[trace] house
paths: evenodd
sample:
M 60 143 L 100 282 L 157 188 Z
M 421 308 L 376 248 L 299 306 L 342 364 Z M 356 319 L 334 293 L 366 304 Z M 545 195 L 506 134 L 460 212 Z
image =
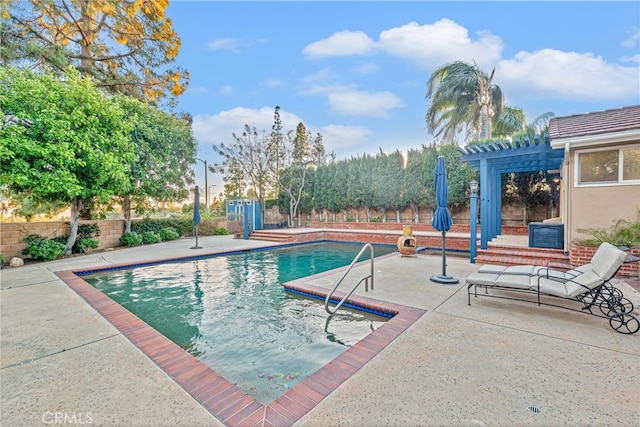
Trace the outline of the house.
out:
M 560 219 L 564 226 L 565 250 L 569 244 L 590 236 L 580 231 L 589 228 L 609 228 L 619 219 L 635 221 L 639 218 L 640 213 L 640 105 L 616 109 L 554 118 L 548 123 L 551 149 L 564 151 L 561 169 L 562 182 Z

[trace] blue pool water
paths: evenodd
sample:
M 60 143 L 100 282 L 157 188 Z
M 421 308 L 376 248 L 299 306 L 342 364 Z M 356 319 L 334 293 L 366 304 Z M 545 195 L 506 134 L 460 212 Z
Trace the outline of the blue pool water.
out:
M 184 262 L 175 262 L 93 274 L 82 278 L 136 315 L 167 337 L 263 403 L 267 404 L 314 372 L 381 325 L 387 319 L 368 313 L 343 309 L 329 318 L 321 301 L 286 292 L 280 284 L 350 264 L 361 248 L 361 244 L 325 242 L 265 250 L 257 250 Z M 395 252 L 395 246 L 374 246 L 375 256 Z

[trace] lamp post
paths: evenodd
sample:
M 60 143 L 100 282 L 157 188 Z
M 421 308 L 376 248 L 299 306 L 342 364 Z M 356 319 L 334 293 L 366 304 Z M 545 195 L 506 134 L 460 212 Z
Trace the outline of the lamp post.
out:
M 469 183 L 470 193 L 470 263 L 475 263 L 475 260 L 477 248 L 477 210 L 478 188 L 478 181 L 473 180 Z
M 207 198 L 208 200 L 210 189 L 211 188 L 217 186 L 214 184 L 210 185 L 207 188 Z M 212 203 L 213 205 L 213 202 Z
M 205 176 L 204 174 L 205 180 L 205 210 L 207 217 L 209 214 L 209 210 L 208 191 L 207 175 L 208 175 L 207 161 L 197 158 L 195 159 L 203 163 L 205 168 Z

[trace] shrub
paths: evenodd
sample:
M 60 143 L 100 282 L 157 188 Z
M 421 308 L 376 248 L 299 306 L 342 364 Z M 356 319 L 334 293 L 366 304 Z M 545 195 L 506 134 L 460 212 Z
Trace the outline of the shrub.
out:
M 640 209 L 638 212 L 638 218 L 635 222 L 623 219 L 619 219 L 609 228 L 597 228 L 577 229 L 581 233 L 589 234 L 592 237 L 578 242 L 579 245 L 597 247 L 603 242 L 607 242 L 615 246 L 623 246 L 632 248 L 640 246 Z
M 146 232 L 150 231 L 158 234 L 163 228 L 173 228 L 181 236 L 190 234 L 193 228 L 193 223 L 191 218 L 177 218 L 155 219 L 147 218 L 141 221 L 134 221 L 131 225 L 131 231 L 139 233 L 141 235 Z
M 137 246 L 142 244 L 142 237 L 136 232 L 126 232 L 119 239 L 122 245 L 127 246 Z
M 156 233 L 151 231 L 147 231 L 142 234 L 141 239 L 142 239 L 142 243 L 146 244 L 150 244 L 157 243 L 161 241 L 160 236 Z
M 228 235 L 229 233 L 227 229 L 225 228 L 219 228 L 215 229 L 213 234 L 216 235 Z
M 75 245 L 84 253 L 91 253 L 95 249 L 97 249 L 99 245 L 99 241 L 91 238 L 92 237 L 81 237 L 76 240 Z
M 99 246 L 99 241 L 92 238 L 100 235 L 100 229 L 96 222 L 92 224 L 79 224 L 76 239 L 72 248 L 72 253 L 90 253 L 91 251 Z M 62 235 L 51 239 L 66 245 L 69 235 Z
M 174 228 L 170 227 L 166 227 L 159 230 L 158 234 L 161 240 L 164 241 L 168 241 L 175 240 L 179 238 L 179 234 L 178 233 Z
M 37 234 L 30 234 L 25 240 L 27 243 L 27 247 L 21 251 L 23 255 L 29 256 L 33 259 L 39 260 L 50 261 L 58 258 L 64 254 L 66 245 L 53 239 L 47 239 L 44 237 Z

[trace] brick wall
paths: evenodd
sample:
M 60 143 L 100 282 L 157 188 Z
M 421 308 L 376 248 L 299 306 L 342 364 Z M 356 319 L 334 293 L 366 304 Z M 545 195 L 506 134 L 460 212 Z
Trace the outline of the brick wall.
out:
M 575 266 L 586 264 L 590 261 L 597 249 L 596 247 L 590 247 L 582 246 L 572 243 L 569 246 L 570 263 Z M 631 262 L 623 265 L 616 276 L 623 277 L 627 277 L 636 279 L 640 279 L 640 262 Z M 627 251 L 628 253 L 637 257 L 640 257 L 640 248 L 634 248 Z
M 358 233 L 354 227 L 354 232 L 343 230 L 338 230 L 334 231 L 329 229 L 318 230 L 317 232 L 309 232 L 295 235 L 295 242 L 298 243 L 321 240 L 331 240 L 351 242 L 366 242 L 374 244 L 384 244 L 397 245 L 398 240 L 402 233 L 401 228 L 398 232 L 365 233 Z M 469 236 L 457 237 L 448 235 L 446 238 L 446 248 L 448 249 L 468 252 L 470 249 Z M 435 236 L 414 235 L 418 246 L 430 248 L 442 248 L 442 239 L 441 235 Z
M 343 222 L 327 223 L 323 222 L 311 221 L 308 227 L 317 228 L 350 229 L 381 230 L 388 230 L 401 231 L 404 224 L 392 223 L 365 223 Z M 502 234 L 513 235 L 528 235 L 528 226 L 508 226 L 502 225 Z M 418 224 L 404 223 L 412 226 L 413 231 L 438 232 L 429 224 Z M 449 232 L 469 233 L 470 227 L 468 224 L 455 224 L 454 222 Z M 477 228 L 478 237 L 480 233 L 480 224 Z

